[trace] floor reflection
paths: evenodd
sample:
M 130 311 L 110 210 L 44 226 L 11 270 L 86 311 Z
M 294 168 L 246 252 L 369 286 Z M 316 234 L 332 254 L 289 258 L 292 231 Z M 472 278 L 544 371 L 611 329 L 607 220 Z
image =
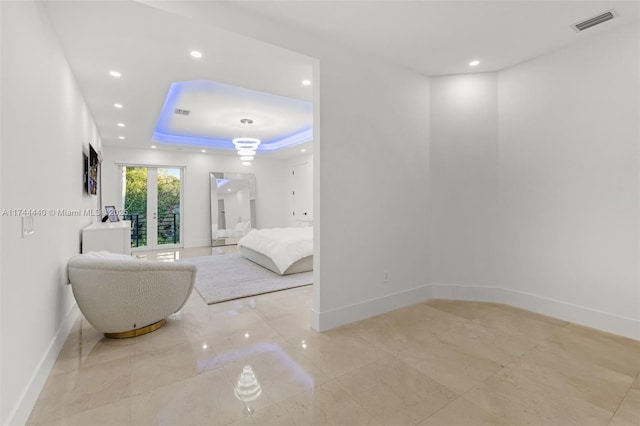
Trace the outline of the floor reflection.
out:
M 252 413 L 254 411 L 251 407 L 249 403 L 258 399 L 262 393 L 262 389 L 251 365 L 245 365 L 237 381 L 234 391 L 236 397 L 244 403 L 245 403 L 248 413 Z

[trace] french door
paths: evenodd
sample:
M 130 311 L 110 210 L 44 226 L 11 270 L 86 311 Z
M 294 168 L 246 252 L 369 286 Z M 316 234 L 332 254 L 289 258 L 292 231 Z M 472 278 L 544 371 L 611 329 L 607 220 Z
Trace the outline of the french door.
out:
M 132 250 L 141 249 L 147 250 L 182 247 L 182 231 L 183 179 L 184 169 L 175 167 L 158 167 L 127 165 L 121 165 L 123 206 L 126 213 L 124 219 L 131 220 L 132 234 Z

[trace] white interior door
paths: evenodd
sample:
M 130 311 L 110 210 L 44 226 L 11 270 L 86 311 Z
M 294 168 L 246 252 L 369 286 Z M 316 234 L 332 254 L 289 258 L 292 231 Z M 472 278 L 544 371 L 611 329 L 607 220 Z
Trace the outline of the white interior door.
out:
M 313 213 L 312 209 L 313 199 L 313 182 L 312 167 L 309 161 L 301 164 L 293 166 L 291 179 L 292 187 L 291 200 L 293 220 L 296 222 L 302 222 L 309 223 L 313 221 Z

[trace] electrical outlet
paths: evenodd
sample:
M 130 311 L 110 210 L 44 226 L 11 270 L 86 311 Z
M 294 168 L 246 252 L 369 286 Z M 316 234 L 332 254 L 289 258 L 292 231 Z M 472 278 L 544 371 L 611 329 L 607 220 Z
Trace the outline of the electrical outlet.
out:
M 386 270 L 384 270 L 383 273 L 383 281 L 384 283 L 388 283 L 389 281 L 389 272 Z

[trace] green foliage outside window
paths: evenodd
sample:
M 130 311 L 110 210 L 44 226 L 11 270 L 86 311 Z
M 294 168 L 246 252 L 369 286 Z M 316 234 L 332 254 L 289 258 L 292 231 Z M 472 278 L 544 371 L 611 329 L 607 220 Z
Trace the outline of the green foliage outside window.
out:
M 158 244 L 171 244 L 179 242 L 180 185 L 180 179 L 169 172 L 169 170 L 159 168 L 157 182 L 158 190 Z M 132 219 L 132 245 L 137 246 L 147 246 L 147 240 L 147 167 L 126 167 L 126 173 L 125 200 L 124 207 L 128 214 L 127 219 Z

